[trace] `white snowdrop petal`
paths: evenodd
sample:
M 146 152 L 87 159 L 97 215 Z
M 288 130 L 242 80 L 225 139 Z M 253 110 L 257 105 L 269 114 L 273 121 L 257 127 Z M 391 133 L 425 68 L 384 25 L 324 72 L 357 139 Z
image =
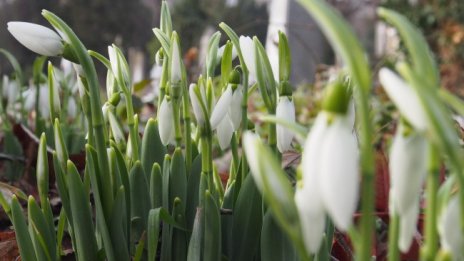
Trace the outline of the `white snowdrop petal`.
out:
M 32 85 L 29 89 L 24 92 L 23 91 L 24 103 L 24 109 L 28 111 L 30 111 L 34 109 L 35 107 L 36 97 L 37 89 L 33 86 Z
M 172 46 L 173 50 L 172 49 L 171 76 L 171 83 L 176 83 L 180 81 L 181 81 L 182 68 L 181 67 L 181 58 L 180 49 L 177 41 L 174 41 Z
M 166 146 L 167 145 L 172 141 L 174 135 L 173 116 L 173 110 L 171 101 L 168 101 L 164 98 L 160 106 L 158 114 L 159 130 L 160 137 L 162 144 Z
M 223 118 L 223 119 L 219 124 L 217 128 L 217 134 L 218 140 L 221 150 L 224 150 L 228 148 L 234 131 L 232 125 L 230 118 L 227 116 Z
M 74 119 L 76 117 L 77 113 L 77 105 L 75 99 L 73 97 L 69 97 L 67 106 L 67 110 L 68 116 L 69 118 Z
M 40 115 L 44 118 L 49 117 L 50 113 L 50 107 L 48 90 L 48 86 L 44 85 L 41 85 L 39 88 L 40 93 L 39 96 L 39 107 Z
M 231 86 L 228 86 L 224 92 L 219 99 L 211 115 L 210 122 L 211 126 L 213 130 L 217 128 L 220 122 L 223 120 L 227 113 L 232 99 L 232 91 Z
M 312 199 L 313 193 L 305 187 L 301 189 L 297 189 L 295 195 L 295 201 L 298 211 L 301 224 L 303 237 L 306 249 L 312 254 L 314 254 L 318 252 L 321 245 L 324 233 L 325 227 L 325 214 L 322 208 L 316 209 L 310 204 L 308 204 L 308 200 Z
M 396 134 L 392 144 L 389 162 L 389 167 L 391 186 L 391 192 L 393 195 L 393 204 L 399 215 L 405 215 L 417 200 L 419 198 L 426 172 L 427 158 L 427 144 L 425 138 L 417 134 L 413 133 L 406 137 L 404 136 L 402 127 L 400 127 Z
M 417 197 L 412 206 L 403 214 L 399 215 L 400 220 L 399 233 L 398 246 L 401 252 L 407 253 L 412 243 L 415 234 L 417 230 L 417 222 L 419 211 L 419 200 Z
M 359 182 L 358 159 L 358 149 L 356 141 L 352 134 L 352 127 L 346 117 L 335 116 L 332 123 L 328 128 L 326 135 L 323 142 L 320 159 L 320 172 L 319 181 L 323 203 L 326 210 L 333 221 L 336 227 L 343 231 L 347 231 L 352 222 L 352 217 L 356 209 L 358 197 Z
M 246 36 L 240 36 L 239 40 L 241 52 L 246 65 L 251 77 L 252 75 L 253 77 L 256 75 L 255 56 L 254 46 L 253 41 L 250 37 Z
M 461 220 L 461 212 L 460 207 L 461 207 L 458 196 L 454 196 L 443 209 L 438 221 L 438 230 L 440 237 L 443 250 L 448 252 L 452 254 L 454 260 L 463 260 L 464 256 L 462 250 L 464 247 L 464 236 L 460 228 Z
M 117 143 L 125 143 L 125 136 L 123 131 L 117 121 L 116 117 L 113 112 L 112 110 L 108 110 L 108 117 L 110 125 L 111 130 L 114 138 Z
M 241 107 L 241 103 L 243 95 L 242 90 L 239 86 L 233 93 L 229 107 L 228 112 L 232 125 L 234 130 L 236 130 L 240 127 L 241 119 L 242 121 Z
M 194 88 L 195 88 L 196 85 L 195 84 L 191 84 L 189 88 L 189 94 L 192 105 L 193 111 L 198 124 L 201 125 L 205 122 L 205 118 L 201 107 L 200 100 L 199 100 Z
M 427 116 L 419 98 L 413 89 L 403 80 L 400 77 L 390 70 L 383 67 L 379 72 L 379 79 L 381 83 L 389 97 L 395 104 L 400 112 L 417 130 L 422 131 L 426 131 L 428 123 Z
M 286 96 L 282 96 L 284 97 L 279 97 L 279 101 L 276 108 L 276 117 L 292 122 L 295 122 L 295 109 L 293 100 Z M 282 153 L 291 149 L 291 144 L 294 136 L 293 132 L 292 132 L 285 127 L 277 123 L 276 129 L 277 141 L 277 147 Z
M 45 56 L 56 56 L 62 54 L 64 48 L 61 37 L 54 31 L 46 27 L 36 24 L 24 22 L 8 22 L 8 28 L 9 32 L 13 35 L 15 39 L 19 41 L 24 46 L 32 51 Z

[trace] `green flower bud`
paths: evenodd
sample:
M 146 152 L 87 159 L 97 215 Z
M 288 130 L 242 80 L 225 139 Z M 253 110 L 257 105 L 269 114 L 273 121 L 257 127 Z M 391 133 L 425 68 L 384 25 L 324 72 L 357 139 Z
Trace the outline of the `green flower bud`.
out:
M 348 110 L 348 106 L 350 101 L 351 92 L 347 84 L 340 79 L 338 79 L 333 82 L 329 83 L 326 89 L 325 96 L 322 105 L 323 110 L 339 114 L 346 114 Z
M 236 69 L 232 70 L 229 74 L 228 81 L 230 84 L 240 84 L 241 80 L 241 76 L 239 71 Z

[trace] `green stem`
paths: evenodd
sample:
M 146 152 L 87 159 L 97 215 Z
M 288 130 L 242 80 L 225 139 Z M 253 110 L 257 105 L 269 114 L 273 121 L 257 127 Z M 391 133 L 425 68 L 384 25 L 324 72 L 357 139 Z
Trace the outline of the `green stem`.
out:
M 66 38 L 83 69 L 89 89 L 90 104 L 91 112 L 91 117 L 95 147 L 97 152 L 101 178 L 101 180 L 110 180 L 109 164 L 107 155 L 105 135 L 105 129 L 102 111 L 101 108 L 100 87 L 94 63 L 83 44 L 69 26 L 57 16 L 47 10 L 43 10 L 42 15 L 57 29 L 66 36 Z M 110 220 L 110 211 L 112 208 L 113 200 L 111 197 L 104 203 L 105 216 L 107 220 Z
M 374 156 L 375 152 L 372 145 L 372 131 L 370 122 L 368 96 L 369 94 L 360 88 L 356 88 L 355 91 L 357 104 L 358 118 L 360 121 L 360 139 L 362 177 L 361 198 L 361 208 L 362 214 L 360 224 L 361 241 L 357 245 L 357 254 L 360 261 L 367 261 L 371 260 L 371 251 L 373 243 L 374 225 L 374 216 L 375 192 L 375 169 Z
M 392 214 L 394 215 L 390 215 L 390 219 L 388 235 L 388 261 L 399 261 L 399 251 L 398 247 L 399 231 L 399 216 L 396 214 Z
M 186 84 L 183 84 L 182 88 L 183 94 L 182 98 L 183 104 L 183 119 L 184 123 L 185 141 L 185 154 L 186 166 L 188 173 L 190 173 L 192 162 L 192 146 L 191 127 L 190 98 Z
M 182 144 L 181 145 L 182 140 L 182 136 L 180 122 L 180 116 L 179 103 L 179 99 L 173 98 L 172 100 L 173 112 L 173 116 L 174 126 L 175 136 L 176 146 L 180 148 Z
M 248 103 L 248 80 L 249 74 L 247 70 L 243 70 L 243 95 L 241 104 L 242 110 L 242 135 L 247 131 L 248 127 L 247 107 Z M 241 165 L 242 169 L 241 170 L 242 173 L 241 178 L 243 181 L 246 176 L 248 171 L 248 168 L 245 154 L 242 149 Z
M 440 159 L 438 152 L 434 146 L 430 146 L 429 153 L 429 161 L 426 192 L 427 206 L 425 216 L 425 229 L 424 244 L 421 250 L 421 260 L 434 260 L 437 254 L 438 250 L 438 234 L 436 225 L 437 223 L 437 196 L 439 185 Z
M 158 113 L 161 104 L 164 98 L 166 92 L 166 88 L 168 75 L 169 69 L 169 65 L 167 57 L 165 57 L 163 61 L 161 78 L 160 79 L 159 95 L 158 98 L 157 111 Z

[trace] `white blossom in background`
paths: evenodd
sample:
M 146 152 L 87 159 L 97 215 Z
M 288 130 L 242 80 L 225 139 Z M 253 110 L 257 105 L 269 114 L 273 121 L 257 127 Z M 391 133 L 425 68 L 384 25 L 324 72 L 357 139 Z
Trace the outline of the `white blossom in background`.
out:
M 276 118 L 280 118 L 293 123 L 295 122 L 295 108 L 294 103 L 292 97 L 286 96 L 280 96 L 278 103 L 276 107 Z M 294 136 L 293 132 L 289 130 L 285 127 L 277 123 L 276 129 L 277 141 L 277 146 L 278 150 L 282 153 L 291 149 L 291 144 Z
M 48 86 L 43 84 L 39 86 L 39 107 L 38 105 L 40 116 L 43 118 L 47 118 L 50 114 L 50 108 Z M 35 110 L 36 102 L 37 89 L 35 86 L 31 85 L 29 89 L 23 92 L 24 102 L 24 106 L 25 110 L 30 111 Z
M 73 119 L 75 119 L 77 115 L 77 106 L 75 98 L 71 96 L 68 97 L 67 110 L 67 114 L 68 118 Z
M 288 16 L 289 0 L 271 0 L 269 6 L 269 23 L 268 27 L 265 47 L 274 76 L 276 81 L 280 80 L 279 79 L 279 52 L 278 48 L 279 36 L 279 31 L 286 33 L 286 24 L 288 20 Z
M 205 121 L 205 117 L 203 111 L 201 107 L 201 102 L 198 97 L 196 93 L 196 89 L 198 88 L 198 85 L 194 84 L 191 84 L 189 88 L 189 94 L 192 105 L 193 110 L 194 114 L 195 117 L 199 126 L 203 125 Z
M 427 142 L 425 138 L 412 130 L 407 130 L 405 126 L 401 124 L 398 129 L 394 138 L 391 149 L 389 158 L 390 190 L 390 216 L 395 214 L 398 215 L 400 224 L 399 241 L 399 249 L 403 252 L 407 252 L 411 245 L 416 230 L 419 211 L 419 201 L 423 184 L 427 171 L 427 150 L 428 152 Z
M 464 249 L 464 236 L 462 232 L 461 225 L 461 207 L 464 207 L 460 203 L 459 196 L 453 196 L 449 201 L 442 211 L 439 217 L 438 224 L 438 230 L 443 251 L 451 254 L 454 261 L 464 260 L 464 254 L 462 250 Z
M 256 81 L 256 75 L 255 54 L 255 49 L 253 41 L 249 36 L 240 36 L 239 41 L 240 47 L 244 61 L 249 72 L 249 80 L 248 84 L 251 85 L 255 83 Z
M 164 98 L 160 106 L 158 113 L 158 121 L 160 138 L 163 145 L 167 146 L 168 144 L 173 143 L 175 138 L 173 116 L 173 109 L 171 100 Z
M 212 112 L 210 119 L 210 123 L 213 130 L 216 129 L 220 122 L 224 119 L 227 114 L 230 105 L 232 100 L 232 89 L 231 85 L 228 85 L 226 89 L 222 94 Z
M 36 53 L 46 56 L 57 56 L 63 53 L 64 47 L 63 41 L 61 37 L 54 31 L 46 27 L 37 24 L 25 22 L 8 22 L 8 30 L 14 37 L 18 41 L 27 48 Z
M 390 70 L 386 68 L 382 68 L 379 72 L 379 79 L 383 87 L 387 94 L 407 121 L 412 124 L 415 129 L 422 132 L 426 130 L 428 123 L 427 116 L 425 112 L 422 104 L 414 89 L 411 87 L 402 79 L 396 74 Z

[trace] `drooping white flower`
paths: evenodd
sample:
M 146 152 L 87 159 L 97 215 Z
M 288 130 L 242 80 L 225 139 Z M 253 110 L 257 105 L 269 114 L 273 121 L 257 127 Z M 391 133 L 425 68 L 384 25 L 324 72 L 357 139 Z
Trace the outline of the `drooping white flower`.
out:
M 228 115 L 232 124 L 234 130 L 237 130 L 240 126 L 240 125 L 242 118 L 241 109 L 241 105 L 243 94 L 242 89 L 239 85 L 233 92 L 231 100 L 228 111 Z
M 325 211 L 321 196 L 319 181 L 320 162 L 318 157 L 328 125 L 327 116 L 324 111 L 318 115 L 312 128 L 305 142 L 304 150 L 302 156 L 302 167 L 303 173 L 301 182 L 301 186 L 297 186 L 297 190 L 295 196 L 295 201 L 298 209 L 303 231 L 306 248 L 312 253 L 315 253 L 319 250 L 323 236 L 323 232 L 325 228 Z
M 249 72 L 249 85 L 250 85 L 256 82 L 256 70 L 255 53 L 255 49 L 253 41 L 249 36 L 240 36 L 239 40 L 240 46 L 240 47 L 244 61 Z
M 173 37 L 172 46 L 172 51 L 171 56 L 172 54 L 171 61 L 171 83 L 176 83 L 180 82 L 182 78 L 181 55 L 177 37 Z
M 390 98 L 395 104 L 402 115 L 419 131 L 425 131 L 427 128 L 428 122 L 426 113 L 420 100 L 414 89 L 411 87 L 402 79 L 396 74 L 390 70 L 383 67 L 379 72 L 379 79 L 386 92 Z
M 18 41 L 27 48 L 36 53 L 46 56 L 57 56 L 63 53 L 64 45 L 61 37 L 54 31 L 46 27 L 37 24 L 24 22 L 8 22 L 8 30 L 14 37 Z
M 210 118 L 210 123 L 213 130 L 217 128 L 219 124 L 225 117 L 229 109 L 232 99 L 232 87 L 229 85 L 223 93 L 219 99 L 215 107 L 214 108 Z
M 444 251 L 450 253 L 452 256 L 454 261 L 464 260 L 464 254 L 462 250 L 464 249 L 464 236 L 462 232 L 461 225 L 461 209 L 462 205 L 460 203 L 459 196 L 453 196 L 449 201 L 442 211 L 439 218 L 438 223 L 438 231 L 440 236 L 442 248 Z
M 166 146 L 174 140 L 174 130 L 173 113 L 172 102 L 166 98 L 164 98 L 160 106 L 158 114 L 159 130 L 160 137 L 162 144 Z
M 412 205 L 405 213 L 399 215 L 399 232 L 398 245 L 400 252 L 407 253 L 413 241 L 415 234 L 417 230 L 417 223 L 419 211 L 419 200 L 417 197 L 415 201 Z
M 279 118 L 284 119 L 290 122 L 295 122 L 295 108 L 294 103 L 291 97 L 285 96 L 280 96 L 276 109 L 276 117 Z M 282 125 L 278 124 L 276 127 L 277 145 L 278 150 L 282 153 L 291 149 L 291 144 L 294 136 L 293 132 L 292 132 Z
M 198 88 L 198 85 L 194 84 L 191 84 L 189 88 L 189 94 L 192 105 L 193 111 L 198 124 L 199 125 L 203 125 L 203 124 L 205 121 L 205 117 L 201 106 L 201 102 L 198 97 L 196 91 L 197 93 L 196 89 Z
M 335 115 L 324 136 L 319 159 L 320 160 L 319 181 L 323 203 L 326 210 L 336 226 L 343 231 L 347 231 L 352 222 L 352 217 L 356 209 L 358 196 L 359 182 L 359 172 L 358 167 L 359 155 L 357 142 L 352 134 L 353 125 L 351 125 L 347 116 Z
M 426 139 L 419 134 L 412 132 L 405 135 L 404 126 L 400 125 L 392 144 L 389 161 L 389 168 L 391 187 L 390 192 L 392 195 L 393 206 L 398 214 L 401 216 L 410 212 L 410 208 L 414 207 L 415 202 L 419 199 L 424 179 L 426 175 L 427 157 L 427 144 Z
M 129 72 L 129 68 L 127 62 L 124 57 L 122 53 L 118 48 L 117 46 L 113 45 L 112 46 L 108 46 L 108 53 L 112 71 L 115 78 L 119 81 L 124 81 L 119 84 L 125 84 L 127 88 L 131 88 L 131 82 Z
M 218 140 L 221 150 L 224 150 L 228 148 L 234 131 L 232 123 L 228 115 L 226 115 L 222 121 L 221 121 L 217 127 L 217 134 Z
M 77 105 L 75 99 L 73 97 L 69 97 L 68 99 L 67 108 L 68 117 L 71 119 L 74 119 L 77 115 Z
M 44 85 L 40 85 L 39 88 L 39 107 L 38 105 L 40 116 L 43 118 L 48 117 L 50 112 L 50 106 L 48 94 L 48 86 Z M 36 101 L 37 89 L 35 86 L 31 86 L 30 88 L 23 93 L 24 101 L 24 108 L 28 111 L 34 110 L 35 109 Z

